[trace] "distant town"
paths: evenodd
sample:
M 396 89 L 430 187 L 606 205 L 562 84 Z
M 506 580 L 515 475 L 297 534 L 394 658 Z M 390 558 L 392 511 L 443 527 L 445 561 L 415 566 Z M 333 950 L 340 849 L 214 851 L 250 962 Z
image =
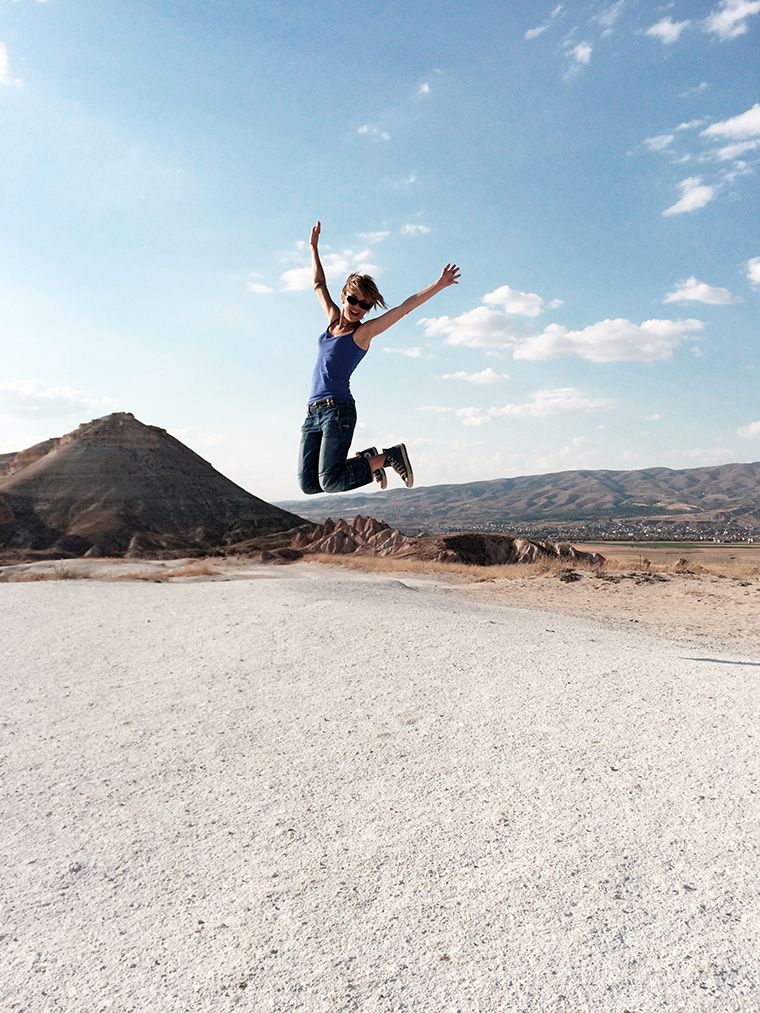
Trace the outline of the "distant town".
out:
M 728 521 L 690 520 L 676 520 L 657 518 L 623 518 L 602 520 L 552 523 L 544 521 L 493 524 L 487 523 L 481 526 L 479 530 L 516 534 L 534 539 L 554 541 L 648 541 L 657 542 L 698 541 L 724 543 L 745 543 L 760 542 L 760 527 Z

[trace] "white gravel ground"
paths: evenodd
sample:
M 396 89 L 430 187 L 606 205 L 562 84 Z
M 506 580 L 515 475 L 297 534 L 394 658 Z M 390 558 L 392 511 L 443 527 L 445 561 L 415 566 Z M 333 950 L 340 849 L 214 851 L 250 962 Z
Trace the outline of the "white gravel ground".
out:
M 751 1011 L 760 1008 L 760 939 L 757 721 L 760 699 L 760 649 L 745 645 L 706 648 L 617 623 L 476 602 L 431 581 L 304 568 L 262 569 L 261 579 L 179 584 L 66 581 L 1 585 L 3 738 L 1 1012 L 6 1013 L 125 1011 L 286 1011 L 612 1013 Z

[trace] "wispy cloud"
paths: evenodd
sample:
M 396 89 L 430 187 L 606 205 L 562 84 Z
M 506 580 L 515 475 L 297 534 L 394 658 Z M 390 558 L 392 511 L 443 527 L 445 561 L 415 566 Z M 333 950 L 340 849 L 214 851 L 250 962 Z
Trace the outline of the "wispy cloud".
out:
M 614 25 L 620 16 L 626 4 L 626 0 L 617 0 L 612 5 L 601 12 L 597 15 L 593 16 L 591 20 L 599 24 L 604 30 L 603 35 L 608 35 L 612 30 Z
M 377 266 L 368 262 L 366 258 L 370 256 L 370 251 L 367 250 L 355 253 L 349 249 L 339 254 L 321 254 L 321 260 L 325 273 L 325 277 L 329 280 L 344 278 L 350 273 L 354 272 L 365 273 L 375 273 L 379 270 Z M 310 289 L 312 285 L 312 270 L 310 266 L 305 266 L 287 270 L 279 278 L 284 284 L 282 291 L 302 291 Z
M 13 78 L 10 71 L 10 66 L 7 48 L 3 43 L 0 43 L 0 85 L 11 87 L 23 87 L 23 82 L 19 79 Z
M 419 87 L 417 92 L 418 96 L 422 96 L 429 95 L 431 92 L 430 84 L 426 83 L 422 83 Z
M 679 462 L 688 462 L 693 466 L 709 466 L 730 463 L 736 460 L 736 449 L 719 447 L 717 448 L 694 448 L 689 450 L 675 449 L 669 452 L 668 456 L 671 460 Z
M 709 15 L 701 24 L 706 32 L 715 34 L 724 41 L 733 39 L 748 32 L 747 18 L 760 12 L 760 0 L 723 0 L 718 8 Z
M 480 372 L 469 374 L 465 371 L 459 371 L 452 374 L 443 374 L 440 379 L 449 380 L 461 380 L 478 384 L 492 384 L 506 381 L 509 379 L 509 375 L 505 373 L 497 373 L 490 367 Z
M 694 302 L 717 305 L 727 305 L 743 301 L 740 297 L 736 297 L 726 288 L 713 287 L 705 283 L 699 282 L 693 276 L 681 283 L 677 289 L 667 294 L 662 301 L 666 304 L 671 303 Z
M 252 292 L 256 294 L 260 294 L 264 295 L 273 293 L 274 289 L 264 284 L 250 281 L 246 283 L 246 287 Z
M 500 408 L 494 407 L 487 409 L 472 407 L 458 409 L 456 415 L 462 419 L 465 426 L 485 425 L 498 418 L 515 417 L 543 418 L 552 415 L 606 410 L 611 406 L 608 400 L 587 398 L 579 388 L 568 387 L 555 389 L 538 390 L 531 395 L 532 400 L 521 404 L 508 404 Z
M 715 152 L 716 157 L 722 161 L 734 161 L 743 155 L 750 151 L 755 150 L 760 146 L 760 140 L 756 139 L 757 140 L 739 142 L 719 148 Z
M 428 359 L 435 358 L 434 354 L 425 353 L 421 347 L 417 346 L 412 348 L 403 348 L 383 347 L 383 352 L 388 353 L 400 354 L 411 358 L 420 359 Z
M 688 20 L 681 22 L 673 22 L 669 16 L 648 28 L 645 34 L 657 38 L 664 44 L 668 45 L 676 42 L 685 28 L 692 23 Z
M 703 81 L 699 85 L 678 94 L 680 98 L 689 98 L 701 94 L 710 87 L 708 82 Z
M 662 212 L 663 216 L 670 216 L 696 210 L 703 207 L 715 198 L 715 187 L 707 185 L 703 185 L 701 177 L 689 177 L 678 184 L 682 191 L 682 196 L 677 202 Z
M 32 418 L 36 417 L 43 418 L 71 415 L 84 409 L 104 410 L 115 403 L 112 398 L 105 397 L 92 397 L 84 392 L 67 386 L 53 387 L 48 386 L 42 381 L 30 379 L 15 379 L 0 382 L 0 414 Z
M 673 134 L 664 134 L 651 137 L 645 139 L 643 143 L 649 147 L 653 151 L 662 151 L 670 145 L 674 139 L 675 135 Z
M 368 136 L 377 141 L 389 141 L 391 135 L 386 131 L 384 131 L 377 127 L 364 124 L 358 128 L 357 132 L 361 135 Z
M 418 224 L 404 224 L 400 232 L 405 235 L 422 235 L 430 232 L 430 228 L 426 226 Z
M 524 38 L 527 40 L 531 40 L 536 38 L 542 34 L 548 29 L 563 10 L 563 5 L 559 4 L 551 13 L 547 21 L 540 26 L 526 31 Z
M 379 242 L 386 238 L 390 234 L 388 230 L 383 231 L 369 232 L 363 233 L 359 233 L 360 238 L 364 239 L 366 242 L 373 243 Z

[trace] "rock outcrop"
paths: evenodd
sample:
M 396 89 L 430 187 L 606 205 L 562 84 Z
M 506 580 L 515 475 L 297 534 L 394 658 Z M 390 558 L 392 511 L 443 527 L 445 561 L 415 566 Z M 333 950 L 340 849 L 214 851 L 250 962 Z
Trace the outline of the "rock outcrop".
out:
M 14 455 L 4 455 L 0 465 L 0 551 L 6 556 L 170 556 L 206 551 L 302 526 L 313 527 L 298 516 L 274 506 L 243 490 L 163 429 L 142 424 L 129 413 L 117 413 L 93 421 L 60 438 L 49 440 Z
M 349 554 L 383 556 L 449 563 L 464 563 L 472 565 L 495 565 L 533 563 L 543 560 L 560 559 L 569 563 L 580 562 L 589 565 L 602 565 L 605 557 L 598 553 L 585 552 L 565 543 L 557 544 L 506 535 L 471 532 L 454 533 L 450 535 L 407 537 L 381 520 L 357 515 L 350 524 L 341 518 L 336 524 L 330 517 L 311 531 L 299 531 L 290 546 L 304 553 Z
M 366 555 L 384 556 L 392 554 L 413 541 L 383 522 L 370 517 L 357 516 L 350 525 L 342 518 L 336 523 L 330 518 L 314 528 L 312 532 L 300 532 L 291 543 L 292 548 L 312 553 L 340 554 L 355 553 Z

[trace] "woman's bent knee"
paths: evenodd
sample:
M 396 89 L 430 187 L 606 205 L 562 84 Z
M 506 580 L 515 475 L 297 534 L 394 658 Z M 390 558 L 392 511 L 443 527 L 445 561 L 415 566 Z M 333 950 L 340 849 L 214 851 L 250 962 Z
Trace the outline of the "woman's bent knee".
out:
M 315 495 L 326 491 L 328 490 L 323 489 L 318 480 L 310 476 L 299 476 L 299 484 L 302 492 L 307 495 Z

